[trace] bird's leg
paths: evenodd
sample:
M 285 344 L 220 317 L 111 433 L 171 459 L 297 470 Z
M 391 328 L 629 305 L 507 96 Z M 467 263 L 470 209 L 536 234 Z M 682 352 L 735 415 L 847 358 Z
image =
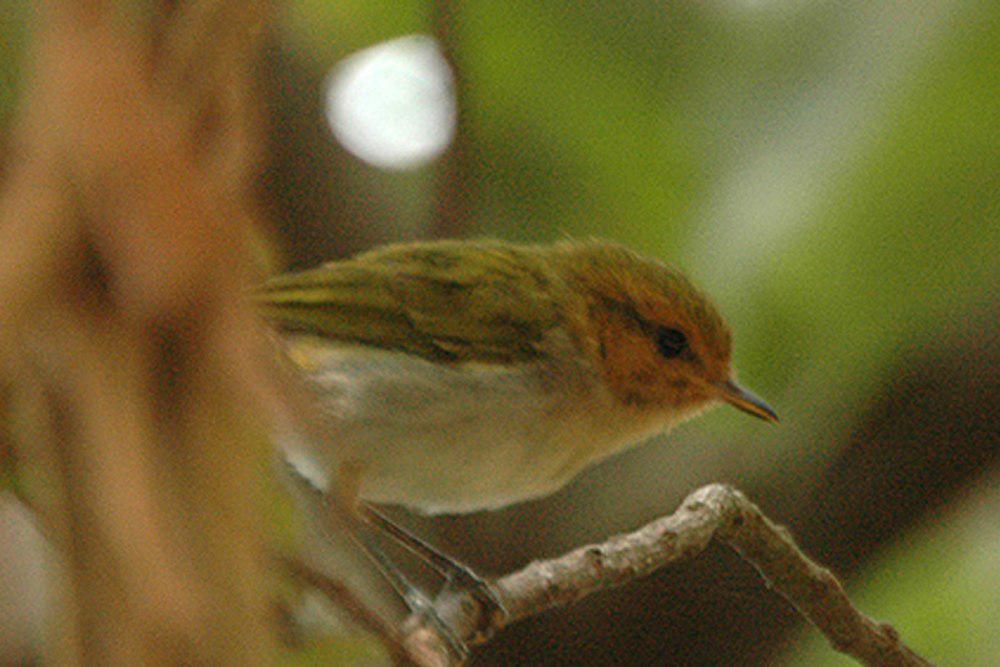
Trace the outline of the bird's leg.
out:
M 384 532 L 439 573 L 446 580 L 446 586 L 455 590 L 469 592 L 482 605 L 484 622 L 482 626 L 486 628 L 492 625 L 489 621 L 506 616 L 506 610 L 498 595 L 488 582 L 467 566 L 448 556 L 388 518 L 369 503 L 359 501 L 358 506 L 361 517 L 368 523 Z
M 464 662 L 469 656 L 468 646 L 440 617 L 431 599 L 408 578 L 372 538 L 368 531 L 373 527 L 386 532 L 398 542 L 413 552 L 402 538 L 372 520 L 368 515 L 369 505 L 357 499 L 363 467 L 348 463 L 341 466 L 338 494 L 343 502 L 338 502 L 334 499 L 328 499 L 327 506 L 348 528 L 348 532 L 375 564 L 380 573 L 384 576 L 412 613 L 426 619 L 448 643 L 460 660 Z M 380 514 L 381 519 L 405 535 L 410 535 Z M 434 551 L 429 545 L 423 544 L 427 549 Z M 439 558 L 448 558 L 438 553 Z M 414 535 L 410 538 L 419 541 Z M 353 507 L 353 511 L 346 510 Z
M 312 497 L 312 507 L 321 511 L 321 525 L 326 539 L 334 540 L 337 532 L 346 530 L 352 541 L 357 544 L 403 601 L 410 612 L 427 620 L 447 643 L 459 660 L 464 661 L 468 656 L 468 647 L 438 615 L 432 601 L 399 569 L 375 541 L 371 525 L 361 518 L 357 496 L 362 467 L 348 464 L 342 467 L 337 485 L 331 490 L 326 490 L 286 458 L 282 457 L 283 467 L 294 487 Z
M 346 499 L 352 501 L 363 521 L 386 534 L 424 562 L 445 579 L 446 585 L 456 590 L 467 591 L 475 597 L 483 606 L 485 618 L 491 618 L 496 615 L 505 616 L 506 612 L 501 601 L 489 583 L 470 568 L 442 552 L 427 542 L 391 520 L 370 503 L 358 499 L 363 466 L 355 463 L 346 463 L 341 466 L 340 476 L 342 493 L 349 494 Z
M 440 617 L 433 603 L 395 564 L 391 559 L 370 537 L 363 526 L 351 525 L 350 531 L 353 537 L 375 564 L 378 569 L 405 603 L 410 612 L 423 618 L 432 624 L 437 632 L 448 644 L 460 661 L 464 662 L 469 656 L 469 647 Z

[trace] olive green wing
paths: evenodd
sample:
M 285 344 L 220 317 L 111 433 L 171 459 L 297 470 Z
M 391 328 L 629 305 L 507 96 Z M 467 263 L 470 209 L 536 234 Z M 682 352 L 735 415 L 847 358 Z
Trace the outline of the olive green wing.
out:
M 564 288 L 535 248 L 492 242 L 440 242 L 390 246 L 343 261 L 330 263 L 310 270 L 279 276 L 266 283 L 257 296 L 265 316 L 283 330 L 315 335 L 347 343 L 358 343 L 391 350 L 397 350 L 440 361 L 516 362 L 538 358 L 540 344 L 546 332 L 560 323 L 557 291 Z

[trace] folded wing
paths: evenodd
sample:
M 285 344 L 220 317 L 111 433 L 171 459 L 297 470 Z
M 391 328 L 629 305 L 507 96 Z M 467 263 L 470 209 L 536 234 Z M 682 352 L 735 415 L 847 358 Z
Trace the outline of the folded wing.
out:
M 559 325 L 566 314 L 559 309 L 566 285 L 550 270 L 536 248 L 492 242 L 444 241 L 391 246 L 305 271 L 279 276 L 266 283 L 257 296 L 265 316 L 283 330 L 410 353 L 438 361 L 475 361 L 508 363 L 533 360 L 541 354 L 540 346 L 546 332 Z

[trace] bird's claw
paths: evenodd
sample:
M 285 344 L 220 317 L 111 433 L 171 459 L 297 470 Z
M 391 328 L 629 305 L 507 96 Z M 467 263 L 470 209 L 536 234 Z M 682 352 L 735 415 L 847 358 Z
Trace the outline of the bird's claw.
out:
M 476 635 L 472 638 L 471 643 L 481 643 L 489 639 L 497 628 L 508 616 L 508 612 L 496 590 L 490 583 L 467 568 L 457 569 L 448 576 L 443 592 L 460 592 L 467 593 L 478 602 L 481 608 L 480 620 L 476 629 Z

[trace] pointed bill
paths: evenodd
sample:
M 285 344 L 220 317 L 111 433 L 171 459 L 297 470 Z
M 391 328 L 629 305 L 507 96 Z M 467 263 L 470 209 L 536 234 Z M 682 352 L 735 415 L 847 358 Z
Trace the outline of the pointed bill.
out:
M 772 423 L 779 423 L 779 418 L 772 408 L 762 399 L 750 391 L 740 386 L 733 379 L 718 384 L 722 400 L 742 411 Z

